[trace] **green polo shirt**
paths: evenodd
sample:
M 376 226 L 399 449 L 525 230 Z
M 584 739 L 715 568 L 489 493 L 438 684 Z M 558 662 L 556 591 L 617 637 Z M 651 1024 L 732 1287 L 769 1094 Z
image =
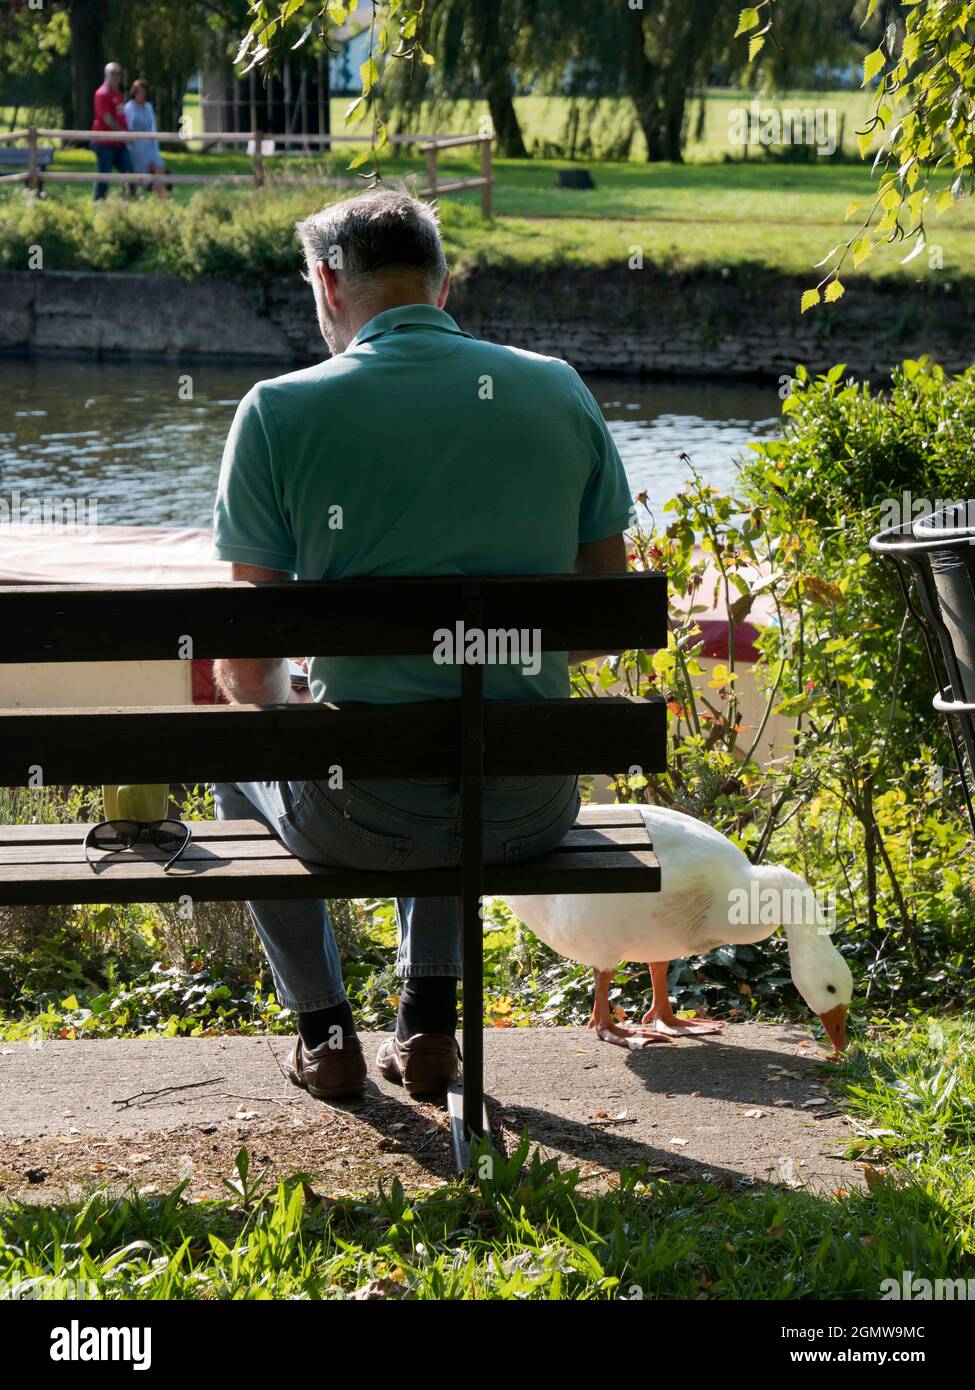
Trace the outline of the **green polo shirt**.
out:
M 314 580 L 374 577 L 570 573 L 580 544 L 620 533 L 630 522 L 631 496 L 620 458 L 594 399 L 573 369 L 561 360 L 481 341 L 462 331 L 448 314 L 430 305 L 407 305 L 381 313 L 367 322 L 346 351 L 310 368 L 258 383 L 241 401 L 225 447 L 214 514 L 215 555 L 221 559 L 266 567 Z M 440 664 L 431 656 L 360 658 L 311 657 L 310 684 L 315 700 L 395 702 L 457 697 L 460 666 Z M 485 692 L 490 698 L 562 698 L 570 692 L 565 654 L 545 653 L 538 674 L 524 674 L 524 663 L 485 666 Z

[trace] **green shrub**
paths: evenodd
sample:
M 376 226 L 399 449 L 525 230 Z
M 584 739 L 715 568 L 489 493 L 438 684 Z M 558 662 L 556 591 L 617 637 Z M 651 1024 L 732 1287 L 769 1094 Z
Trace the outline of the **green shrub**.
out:
M 975 434 L 975 366 L 953 377 L 927 358 L 906 361 L 893 373 L 889 392 L 846 378 L 842 363 L 813 381 L 800 366 L 782 408 L 787 428 L 784 438 L 750 446 L 757 458 L 743 470 L 744 487 L 761 500 L 769 488 L 789 494 L 796 510 L 814 517 L 827 529 L 853 526 L 864 532 L 879 529 L 884 520 L 883 503 L 908 491 L 916 498 L 967 498 L 975 486 L 972 463 Z
M 0 205 L 0 268 L 23 270 L 30 268 L 33 248 L 40 247 L 43 254 L 43 268 L 50 270 L 88 268 L 86 248 L 93 236 L 91 209 L 34 198 L 24 194 L 9 194 Z
M 200 190 L 185 204 L 145 196 L 129 201 L 113 198 L 100 203 L 71 203 L 36 197 L 18 189 L 0 197 L 0 268 L 28 269 L 31 247 L 41 247 L 44 269 L 164 272 L 191 278 L 210 276 L 235 280 L 297 274 L 302 262 L 293 224 L 325 203 L 345 195 L 347 189 L 280 189 L 270 183 L 261 190 L 217 188 Z M 440 208 L 447 254 L 460 253 L 465 230 L 482 225 L 479 212 L 474 206 L 452 203 Z
M 670 748 L 666 775 L 620 779 L 624 799 L 650 797 L 701 816 L 735 838 L 753 859 L 787 863 L 816 887 L 834 891 L 845 952 L 860 966 L 872 1000 L 881 1007 L 973 998 L 975 851 L 940 719 L 930 709 L 933 683 L 919 632 L 905 621 L 903 597 L 888 564 L 868 551 L 869 536 L 886 525 L 905 490 L 932 503 L 968 496 L 975 407 L 975 368 L 952 378 L 932 363 L 910 361 L 897 370 L 889 395 L 844 379 L 841 365 L 814 381 L 800 368 L 784 407 L 785 437 L 752 445 L 754 456 L 741 470 L 734 496 L 721 496 L 698 476 L 668 507 L 670 523 L 635 537 L 635 564 L 665 568 L 678 605 L 672 614 L 673 640 L 664 653 L 627 653 L 617 669 L 633 694 L 659 689 L 669 700 Z M 723 671 L 705 671 L 695 657 L 701 641 L 690 605 L 711 602 L 713 590 L 723 595 L 734 623 L 745 622 L 758 595 L 771 596 L 778 618 L 764 628 L 756 673 L 767 707 L 796 720 L 793 740 L 761 765 L 748 755 L 756 730 L 741 727 L 733 652 Z

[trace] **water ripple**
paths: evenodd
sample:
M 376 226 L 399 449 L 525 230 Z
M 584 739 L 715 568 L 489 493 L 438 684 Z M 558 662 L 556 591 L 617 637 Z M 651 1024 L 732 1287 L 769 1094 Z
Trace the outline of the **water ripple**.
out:
M 29 360 L 0 360 L 0 493 L 91 495 L 97 496 L 101 523 L 209 527 L 222 449 L 238 400 L 267 372 L 258 366 Z M 779 432 L 779 404 L 775 386 L 717 385 L 705 382 L 637 382 L 599 377 L 589 383 L 608 421 L 634 492 L 645 490 L 658 519 L 665 501 L 681 488 L 689 471 L 678 455 L 688 453 L 699 470 L 718 488 L 732 488 L 736 463 L 749 441 Z M 190 371 L 195 393 L 191 403 L 180 399 L 180 383 Z

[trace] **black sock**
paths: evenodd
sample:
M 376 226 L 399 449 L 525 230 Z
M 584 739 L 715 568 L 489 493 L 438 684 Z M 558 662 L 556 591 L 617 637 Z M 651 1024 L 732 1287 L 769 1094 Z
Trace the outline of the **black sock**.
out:
M 332 1032 L 336 1027 L 340 1029 L 342 1040 L 355 1036 L 355 1027 L 352 1012 L 348 1000 L 344 1000 L 340 1003 L 321 1010 L 297 1013 L 297 1028 L 305 1047 L 312 1050 L 336 1036 Z
M 396 1037 L 402 1042 L 417 1034 L 432 1032 L 453 1035 L 457 1025 L 457 979 L 452 977 L 415 976 L 405 981 L 401 992 L 397 1016 Z

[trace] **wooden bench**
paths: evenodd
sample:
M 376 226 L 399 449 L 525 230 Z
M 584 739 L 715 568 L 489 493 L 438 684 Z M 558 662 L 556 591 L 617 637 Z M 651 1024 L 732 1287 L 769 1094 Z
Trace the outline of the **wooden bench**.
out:
M 30 168 L 30 149 L 11 146 L 0 146 L 0 169 L 8 168 L 19 170 L 26 170 Z M 55 152 L 54 147 L 38 147 L 36 151 L 36 169 L 42 173 L 52 162 Z
M 20 709 L 0 713 L 0 786 L 328 779 L 338 764 L 345 779 L 457 776 L 461 788 L 462 856 L 458 868 L 377 871 L 328 869 L 298 861 L 258 821 L 194 822 L 192 845 L 169 873 L 162 868 L 163 852 L 142 844 L 93 872 L 82 856 L 85 825 L 0 826 L 0 904 L 288 899 L 443 894 L 460 899 L 462 917 L 464 1086 L 448 1095 L 457 1166 L 467 1166 L 470 1137 L 489 1134 L 483 1100 L 483 982 L 481 900 L 483 895 L 648 892 L 660 887 L 660 869 L 639 813 L 609 822 L 600 806 L 588 806 L 556 851 L 515 865 L 484 866 L 482 827 L 482 777 L 616 772 L 636 764 L 649 773 L 665 767 L 666 711 L 662 698 L 485 701 L 483 665 L 462 665 L 459 699 L 418 704 L 296 705 L 266 709 L 246 706 L 92 709 Z M 530 629 L 544 651 L 658 648 L 666 644 L 666 578 L 658 574 L 380 580 L 133 588 L 36 586 L 0 590 L 0 659 L 11 663 L 249 657 L 271 653 L 383 656 L 431 652 L 439 629 Z

